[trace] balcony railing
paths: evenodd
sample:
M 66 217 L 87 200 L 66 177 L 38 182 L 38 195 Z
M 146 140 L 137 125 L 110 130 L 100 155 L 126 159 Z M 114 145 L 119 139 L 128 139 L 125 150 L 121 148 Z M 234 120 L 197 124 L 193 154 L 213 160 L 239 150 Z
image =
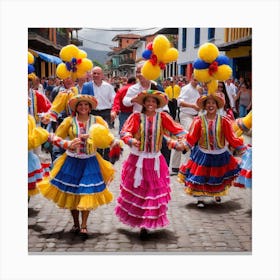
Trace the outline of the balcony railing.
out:
M 252 35 L 252 28 L 225 28 L 225 42 L 232 42 L 249 36 Z
M 121 58 L 119 63 L 120 65 L 125 64 L 135 64 L 135 60 L 130 58 L 128 59 L 123 59 Z

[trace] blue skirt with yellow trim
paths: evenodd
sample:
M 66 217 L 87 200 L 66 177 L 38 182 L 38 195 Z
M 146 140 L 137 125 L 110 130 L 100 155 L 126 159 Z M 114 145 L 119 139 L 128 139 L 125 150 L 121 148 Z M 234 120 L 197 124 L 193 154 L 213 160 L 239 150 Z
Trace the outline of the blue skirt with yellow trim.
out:
M 103 159 L 100 155 L 96 156 L 94 155 L 87 158 L 78 158 L 70 156 L 65 153 L 55 161 L 54 165 L 49 178 L 45 178 L 42 182 L 38 183 L 38 187 L 43 196 L 51 200 L 61 208 L 66 208 L 72 210 L 92 210 L 102 205 L 110 203 L 113 199 L 113 194 L 108 190 L 107 185 L 113 178 L 114 170 L 111 163 Z

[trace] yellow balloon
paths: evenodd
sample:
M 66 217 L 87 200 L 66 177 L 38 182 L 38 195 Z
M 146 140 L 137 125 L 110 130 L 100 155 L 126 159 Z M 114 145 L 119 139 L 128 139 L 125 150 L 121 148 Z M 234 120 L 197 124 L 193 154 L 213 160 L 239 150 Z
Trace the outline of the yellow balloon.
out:
M 71 72 L 67 70 L 65 63 L 61 63 L 57 66 L 56 71 L 56 75 L 61 79 L 65 79 L 71 76 Z
M 199 69 L 194 69 L 194 77 L 200 82 L 208 82 L 213 79 L 212 78 L 209 74 L 208 69 L 204 69 L 198 70 Z
M 161 70 L 159 66 L 157 65 L 154 66 L 150 61 L 146 61 L 143 66 L 141 70 L 142 75 L 148 80 L 155 80 L 160 76 Z
M 77 72 L 71 72 L 71 79 L 74 81 L 76 81 L 78 77 Z
M 242 120 L 243 122 L 246 127 L 246 128 L 251 129 L 252 127 L 252 111 L 250 111 L 245 117 L 244 116 Z
M 81 64 L 77 65 L 77 69 L 78 67 L 79 71 L 83 71 L 86 72 L 92 69 L 93 68 L 93 64 L 91 60 L 86 58 L 83 58 Z
M 75 71 L 77 78 L 81 78 L 85 76 L 86 72 L 78 68 L 76 72 Z
M 166 36 L 162 35 L 157 35 L 153 41 L 153 52 L 157 57 L 159 61 L 163 61 L 165 53 L 170 47 L 170 43 Z
M 232 74 L 232 70 L 230 66 L 226 65 L 222 65 L 218 67 L 218 71 L 213 74 L 213 77 L 218 80 L 224 81 L 230 78 Z
M 79 54 L 79 50 L 78 47 L 72 44 L 68 45 L 62 48 L 59 55 L 60 57 L 63 61 L 67 61 L 67 62 L 72 60 L 72 58 L 77 58 L 78 54 Z
M 208 93 L 211 94 L 216 92 L 218 87 L 218 81 L 216 80 L 212 80 L 208 83 L 207 84 Z
M 77 58 L 78 59 L 86 58 L 87 57 L 87 53 L 83 50 L 79 50 L 79 52 Z
M 164 63 L 168 63 L 172 61 L 176 61 L 178 58 L 179 53 L 177 49 L 173 48 L 171 48 L 167 50 L 164 55 L 163 61 Z
M 32 53 L 28 52 L 28 64 L 33 64 L 34 62 L 34 55 L 33 57 Z
M 198 51 L 198 57 L 206 62 L 210 63 L 214 61 L 218 56 L 219 55 L 219 51 L 217 47 L 214 44 L 210 43 L 206 43 L 202 45 L 201 45 Z
M 92 143 L 94 147 L 104 149 L 110 146 L 114 139 L 114 137 L 108 128 L 100 124 L 93 124 L 90 129 L 89 134 L 89 139 Z

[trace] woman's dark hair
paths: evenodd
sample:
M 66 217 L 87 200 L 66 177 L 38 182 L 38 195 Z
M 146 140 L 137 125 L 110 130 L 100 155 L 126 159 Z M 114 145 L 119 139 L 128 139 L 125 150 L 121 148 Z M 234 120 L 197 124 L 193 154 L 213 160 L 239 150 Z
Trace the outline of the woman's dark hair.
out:
M 219 86 L 219 84 L 222 85 L 223 88 L 222 89 L 223 95 L 224 93 L 225 101 L 225 109 L 229 109 L 231 108 L 230 103 L 230 102 L 227 91 L 225 85 L 226 84 L 222 81 L 219 81 L 218 84 Z

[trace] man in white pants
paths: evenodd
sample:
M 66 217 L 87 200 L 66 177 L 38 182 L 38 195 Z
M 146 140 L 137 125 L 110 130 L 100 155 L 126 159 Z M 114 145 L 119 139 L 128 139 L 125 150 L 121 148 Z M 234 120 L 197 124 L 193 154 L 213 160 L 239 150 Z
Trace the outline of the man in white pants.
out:
M 180 107 L 180 124 L 184 127 L 186 131 L 188 131 L 192 122 L 194 117 L 198 115 L 199 108 L 196 104 L 197 99 L 201 96 L 200 95 L 197 89 L 198 82 L 192 75 L 190 83 L 185 86 L 181 88 L 180 94 L 178 98 L 178 107 Z M 181 158 L 182 152 L 177 151 L 173 150 L 172 153 L 171 167 L 172 169 L 171 175 L 175 175 L 178 174 L 179 168 L 181 164 Z

